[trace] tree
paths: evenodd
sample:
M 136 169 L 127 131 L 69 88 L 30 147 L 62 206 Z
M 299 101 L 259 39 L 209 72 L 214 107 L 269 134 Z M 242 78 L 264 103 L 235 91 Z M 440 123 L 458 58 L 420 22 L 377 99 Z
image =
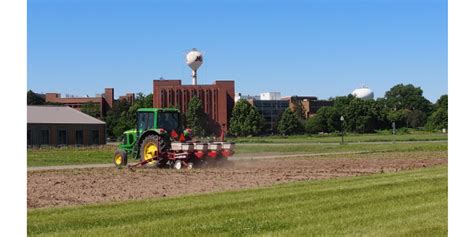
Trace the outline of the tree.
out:
M 186 125 L 192 129 L 194 134 L 197 136 L 203 137 L 207 135 L 208 135 L 209 131 L 208 126 L 208 117 L 206 113 L 204 111 L 201 101 L 198 97 L 192 97 L 188 105 L 188 109 L 185 115 L 186 121 Z
M 137 93 L 133 105 L 124 100 L 119 100 L 114 102 L 113 108 L 108 111 L 106 115 L 105 119 L 107 126 L 107 136 L 114 138 L 120 138 L 123 134 L 124 131 L 131 129 L 136 127 L 136 118 L 137 110 L 141 108 L 153 108 L 153 94 L 144 95 L 143 93 Z
M 420 87 L 416 87 L 411 84 L 406 85 L 402 84 L 399 84 L 394 86 L 388 91 L 385 94 L 386 103 L 388 107 L 394 110 L 408 109 L 409 110 L 418 110 L 427 114 L 431 113 L 432 107 L 431 102 L 423 96 L 423 91 Z
M 33 90 L 28 90 L 27 95 L 27 105 L 41 105 L 45 104 L 45 99 L 32 91 Z
M 123 100 L 119 100 L 114 103 L 113 108 L 108 111 L 105 119 L 107 127 L 107 136 L 114 138 L 119 138 L 123 133 L 125 131 L 134 127 L 135 125 L 132 117 L 137 116 L 129 113 L 130 105 L 127 101 Z
M 230 120 L 230 132 L 236 136 L 240 136 L 257 135 L 262 131 L 264 122 L 261 115 L 254 106 L 253 106 L 246 100 L 240 99 L 236 104 L 232 111 L 232 116 Z
M 287 108 L 282 115 L 278 123 L 277 129 L 279 133 L 280 133 L 284 135 L 298 134 L 302 132 L 303 132 L 303 126 L 302 124 L 296 115 L 290 108 Z
M 101 116 L 100 111 L 99 105 L 95 104 L 92 102 L 88 102 L 83 106 L 81 108 L 81 112 L 82 112 L 96 118 L 99 118 Z
M 351 100 L 349 104 L 343 111 L 343 113 L 346 123 L 346 130 L 362 133 L 374 132 L 375 130 L 383 128 L 387 126 L 386 117 L 382 114 L 383 109 L 379 102 L 372 100 L 364 100 L 356 98 Z
M 425 113 L 419 110 L 408 110 L 407 112 L 406 110 L 405 118 L 407 127 L 416 128 L 424 126 L 426 122 L 427 117 Z
M 433 107 L 430 101 L 426 99 L 423 95 L 423 91 L 420 87 L 416 87 L 411 84 L 406 85 L 402 84 L 394 85 L 390 90 L 385 93 L 385 102 L 387 107 L 390 111 L 388 114 L 389 119 L 393 122 L 404 125 L 404 126 L 414 128 L 423 126 L 426 122 L 427 115 L 431 114 L 433 110 Z
M 448 95 L 442 95 L 437 101 L 435 105 L 435 109 L 433 113 L 429 116 L 427 120 L 426 127 L 430 129 L 439 129 L 448 128 Z
M 351 94 L 350 94 L 346 96 L 338 96 L 334 98 L 330 98 L 330 100 L 334 102 L 334 107 L 339 108 L 339 109 L 347 107 L 351 101 L 355 99 L 355 97 Z
M 341 115 L 337 108 L 333 107 L 321 107 L 316 113 L 316 114 L 309 118 L 306 124 L 306 131 L 309 133 L 330 132 L 341 131 L 341 126 L 340 117 Z

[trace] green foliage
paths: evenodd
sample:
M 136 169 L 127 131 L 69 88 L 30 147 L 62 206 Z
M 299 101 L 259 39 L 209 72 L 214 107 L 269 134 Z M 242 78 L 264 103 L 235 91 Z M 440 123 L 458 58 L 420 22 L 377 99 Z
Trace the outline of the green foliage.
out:
M 304 129 L 303 125 L 294 112 L 289 108 L 287 108 L 281 116 L 277 126 L 277 129 L 280 134 L 287 135 L 298 134 L 302 133 Z
M 356 132 L 361 133 L 368 133 L 375 132 L 375 130 L 382 129 L 387 126 L 386 118 L 383 112 L 382 106 L 379 102 L 372 100 L 364 100 L 356 98 L 350 101 L 349 105 L 343 111 L 344 116 L 347 130 Z
M 141 108 L 152 108 L 153 106 L 153 94 L 149 94 L 145 96 L 144 94 L 140 92 L 136 95 L 134 103 L 130 105 L 129 109 L 128 110 L 128 115 L 130 120 L 130 124 L 134 124 L 129 128 L 135 128 L 136 126 L 136 118 L 137 110 Z
M 100 118 L 101 114 L 100 115 L 100 110 L 99 105 L 92 102 L 87 102 L 86 104 L 81 107 L 81 112 L 82 112 L 96 118 Z
M 232 111 L 232 116 L 230 120 L 230 132 L 234 135 L 238 136 L 242 136 L 257 135 L 262 131 L 264 122 L 262 117 L 255 107 L 251 105 L 248 101 L 242 99 L 238 101 Z
M 106 116 L 107 132 L 107 136 L 115 138 L 121 138 L 123 132 L 136 126 L 133 122 L 133 117 L 137 115 L 129 114 L 130 105 L 126 100 L 119 101 L 121 100 L 115 102 L 114 107 L 108 111 Z
M 350 94 L 346 96 L 339 96 L 335 98 L 331 98 L 330 101 L 331 99 L 334 103 L 334 107 L 338 108 L 339 109 L 347 107 L 350 103 L 351 101 L 355 99 L 356 98 L 352 95 Z
M 202 137 L 207 136 L 209 133 L 208 116 L 204 111 L 201 101 L 198 97 L 192 97 L 188 105 L 188 109 L 185 115 L 186 125 L 188 127 L 192 129 L 195 136 Z
M 350 95 L 333 98 L 335 108 L 345 117 L 346 127 L 348 131 L 363 133 L 373 132 L 377 130 L 387 129 L 391 129 L 391 123 L 395 122 L 397 127 L 417 128 L 422 127 L 427 123 L 427 115 L 430 114 L 433 108 L 430 101 L 423 97 L 423 90 L 410 84 L 406 85 L 400 84 L 394 86 L 385 93 L 385 97 L 374 100 L 364 100 L 358 99 Z M 318 120 L 321 125 L 325 119 L 327 122 L 329 114 L 325 113 L 312 121 L 312 125 Z M 337 131 L 330 128 L 318 126 L 321 131 L 327 131 L 332 132 Z M 435 114 L 441 118 L 442 111 Z M 315 132 L 314 127 L 310 132 Z
M 45 104 L 45 99 L 40 96 L 32 91 L 33 90 L 28 90 L 27 95 L 27 105 L 41 105 Z
M 429 116 L 428 121 L 426 127 L 430 129 L 439 129 L 448 128 L 448 95 L 442 95 L 438 100 L 435 105 L 435 109 L 433 113 Z
M 422 127 L 425 125 L 426 121 L 426 113 L 423 112 L 419 110 L 408 110 L 407 112 L 406 110 L 405 118 L 407 127 L 411 128 L 415 128 Z
M 431 114 L 433 110 L 433 107 L 430 101 L 423 97 L 423 92 L 420 87 L 416 87 L 411 84 L 406 85 L 398 84 L 385 93 L 385 98 L 384 98 L 386 107 L 389 111 L 387 114 L 387 119 L 392 122 L 395 122 L 399 127 L 404 126 L 410 128 L 424 127 L 427 121 L 427 115 Z
M 165 236 L 353 236 L 446 236 L 448 231 L 448 177 L 446 165 L 431 168 L 346 178 L 313 181 L 295 182 L 263 188 L 205 194 L 163 199 L 156 199 L 77 206 L 73 207 L 29 209 L 27 215 L 27 236 L 154 236 L 158 235 Z
M 364 100 L 356 98 L 351 95 L 347 96 L 343 96 L 333 99 L 334 103 L 333 107 L 322 108 L 317 111 L 315 116 L 307 122 L 311 124 L 307 128 L 309 133 L 324 132 L 334 132 L 339 131 L 343 128 L 339 117 L 344 116 L 344 129 L 348 131 L 363 133 L 370 133 L 380 129 L 387 129 L 389 126 L 389 122 L 387 118 L 387 111 L 384 100 Z
M 136 126 L 136 114 L 138 109 L 143 108 L 153 108 L 153 94 L 146 95 L 146 96 L 142 93 L 137 93 L 133 105 L 124 100 L 119 100 L 114 102 L 114 107 L 108 111 L 105 119 L 107 126 L 107 134 L 109 137 L 116 138 L 120 139 L 124 131 L 135 128 Z
M 420 87 L 416 87 L 411 84 L 406 85 L 402 84 L 394 85 L 390 90 L 385 93 L 386 104 L 390 109 L 397 110 L 407 109 L 410 110 L 418 110 L 428 114 L 432 111 L 432 106 L 430 101 L 423 97 L 423 92 Z
M 316 114 L 309 118 L 306 124 L 306 132 L 314 134 L 321 132 L 327 133 L 341 130 L 341 125 L 340 118 L 341 114 L 336 107 L 323 107 L 318 110 Z

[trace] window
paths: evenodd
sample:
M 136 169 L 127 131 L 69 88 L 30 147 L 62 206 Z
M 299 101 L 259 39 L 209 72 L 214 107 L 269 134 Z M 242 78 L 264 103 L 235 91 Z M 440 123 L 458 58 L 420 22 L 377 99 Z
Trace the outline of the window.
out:
M 50 144 L 49 137 L 49 130 L 41 130 L 40 135 L 40 143 L 41 145 L 46 144 Z
M 84 143 L 83 131 L 81 130 L 76 130 L 76 144 L 81 145 L 85 144 Z
M 67 144 L 67 134 L 66 130 L 62 129 L 63 130 L 58 130 L 58 140 L 57 144 L 59 145 L 63 145 Z
M 139 112 L 137 116 L 138 128 L 138 129 L 140 133 L 150 128 L 153 128 L 154 126 L 154 113 L 152 112 Z
M 27 130 L 27 145 L 31 145 L 31 130 Z
M 97 130 L 92 130 L 91 133 L 91 141 L 93 145 L 98 145 L 99 143 L 99 131 Z
M 159 127 L 164 129 L 169 132 L 173 130 L 180 132 L 183 130 L 180 126 L 180 118 L 179 113 L 171 112 L 160 112 L 158 115 L 158 125 Z

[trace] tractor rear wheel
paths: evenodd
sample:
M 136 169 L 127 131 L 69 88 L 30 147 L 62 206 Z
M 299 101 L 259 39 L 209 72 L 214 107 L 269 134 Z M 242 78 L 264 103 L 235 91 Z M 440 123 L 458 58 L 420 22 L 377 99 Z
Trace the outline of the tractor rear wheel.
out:
M 140 149 L 140 159 L 141 161 L 150 160 L 156 157 L 158 158 L 146 164 L 146 166 L 158 166 L 162 165 L 162 159 L 160 159 L 159 154 L 164 152 L 167 151 L 167 146 L 165 141 L 160 136 L 156 135 L 147 135 L 149 136 L 145 137 L 141 144 Z
M 120 168 L 127 165 L 127 153 L 124 151 L 120 150 L 116 150 L 114 154 L 114 159 L 113 161 L 116 167 L 119 168 Z

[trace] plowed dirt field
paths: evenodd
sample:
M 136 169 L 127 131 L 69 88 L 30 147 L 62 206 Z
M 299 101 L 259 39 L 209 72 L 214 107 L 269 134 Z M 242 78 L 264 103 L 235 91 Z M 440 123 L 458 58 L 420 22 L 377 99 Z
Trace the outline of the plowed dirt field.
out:
M 448 164 L 447 151 L 439 152 L 420 152 L 382 153 L 322 156 L 305 158 L 263 159 L 253 160 L 231 161 L 222 166 L 187 170 L 157 169 L 139 169 L 132 171 L 127 169 L 105 168 L 92 168 L 40 171 L 28 171 L 27 204 L 28 208 L 32 208 L 75 205 L 81 204 L 151 198 L 164 198 L 181 195 L 233 190 L 270 185 L 295 181 L 323 179 L 346 176 L 354 176 L 396 171 Z

